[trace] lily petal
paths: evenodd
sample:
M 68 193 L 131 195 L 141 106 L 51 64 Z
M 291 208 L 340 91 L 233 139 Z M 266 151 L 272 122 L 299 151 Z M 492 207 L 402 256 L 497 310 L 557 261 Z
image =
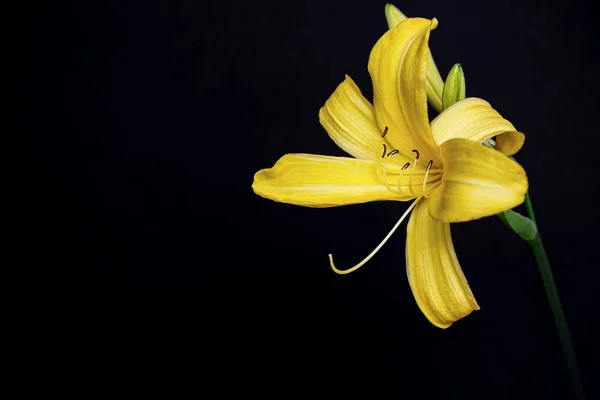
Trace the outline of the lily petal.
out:
M 429 210 L 432 217 L 438 220 L 448 222 L 458 222 L 471 220 L 489 216 L 514 207 L 522 203 L 528 187 L 528 182 L 524 169 L 517 163 L 498 151 L 467 139 L 452 139 L 443 143 L 440 148 L 444 164 L 444 171 L 441 184 L 429 199 Z
M 461 138 L 477 142 L 482 142 L 489 138 L 498 135 L 498 140 L 503 144 L 496 149 L 507 155 L 515 154 L 522 146 L 524 141 L 524 135 L 516 130 L 512 124 L 491 107 L 487 101 L 477 98 L 467 98 L 456 103 L 445 110 L 432 121 L 431 126 L 433 137 L 438 146 L 450 139 Z
M 401 22 L 394 28 L 386 32 L 377 42 L 371 52 L 368 67 L 373 82 L 375 115 L 379 128 L 389 127 L 387 138 L 393 147 L 405 155 L 410 155 L 414 148 L 420 152 L 419 164 L 426 165 L 432 159 L 435 167 L 441 166 L 441 160 L 431 133 L 427 110 L 427 98 L 425 82 L 429 55 L 428 44 L 429 32 L 437 26 L 437 19 L 410 18 Z
M 341 83 L 319 111 L 319 119 L 322 125 L 336 144 L 345 151 L 356 158 L 375 160 L 381 158 L 382 148 L 382 133 L 379 129 L 375 120 L 373 108 L 369 101 L 365 99 L 357 86 L 347 74 L 346 79 Z M 389 143 L 384 139 L 387 148 L 390 148 Z
M 505 132 L 497 136 L 496 142 L 495 149 L 499 151 L 508 156 L 511 156 L 515 154 L 521 149 L 523 145 L 525 140 L 525 136 L 523 133 L 517 131 Z
M 442 109 L 442 94 L 444 86 L 444 82 L 437 68 L 431 53 L 430 52 L 427 64 L 426 89 L 428 100 L 432 107 L 439 113 Z M 396 7 L 393 5 L 388 3 L 385 7 L 385 15 L 390 29 L 396 26 L 401 22 L 408 18 Z
M 335 157 L 306 154 L 289 154 L 284 156 L 271 168 L 258 171 L 254 176 L 253 189 L 256 194 L 269 199 L 280 202 L 310 207 L 329 207 L 383 200 L 405 201 L 414 198 L 414 195 L 394 193 L 387 189 L 379 174 L 381 167 L 380 163 L 373 161 L 342 157 Z M 397 166 L 390 166 L 396 173 L 401 169 Z
M 406 255 L 407 274 L 412 291 L 419 308 L 432 324 L 441 328 L 447 328 L 454 322 L 468 315 L 474 310 L 480 310 L 457 259 L 452 240 L 449 223 L 434 220 L 429 214 L 429 201 L 424 199 L 420 201 L 412 212 L 407 228 Z

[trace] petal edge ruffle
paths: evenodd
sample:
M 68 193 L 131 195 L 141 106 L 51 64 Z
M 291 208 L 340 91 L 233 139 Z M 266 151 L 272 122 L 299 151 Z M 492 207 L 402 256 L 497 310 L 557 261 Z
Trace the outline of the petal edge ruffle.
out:
M 496 148 L 506 155 L 514 155 L 522 146 L 525 139 L 523 134 L 517 131 L 513 125 L 490 106 L 488 102 L 479 98 L 467 98 L 452 105 L 434 119 L 431 124 L 432 134 L 438 147 L 448 140 L 458 138 L 467 139 L 480 143 L 497 135 L 501 145 Z

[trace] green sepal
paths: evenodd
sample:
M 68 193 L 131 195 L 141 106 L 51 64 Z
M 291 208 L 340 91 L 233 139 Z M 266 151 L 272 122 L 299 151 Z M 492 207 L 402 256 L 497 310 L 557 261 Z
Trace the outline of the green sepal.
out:
M 496 214 L 507 228 L 512 230 L 512 229 L 505 216 L 503 212 Z
M 466 96 L 466 86 L 465 75 L 461 65 L 457 63 L 452 68 L 448 74 L 444 86 L 442 96 L 442 109 L 444 110 L 459 101 L 464 99 Z
M 516 233 L 523 239 L 527 241 L 531 241 L 536 237 L 537 233 L 537 227 L 535 223 L 528 218 L 512 210 L 508 210 L 501 213 L 497 214 L 500 219 L 504 222 L 506 226 L 513 230 Z

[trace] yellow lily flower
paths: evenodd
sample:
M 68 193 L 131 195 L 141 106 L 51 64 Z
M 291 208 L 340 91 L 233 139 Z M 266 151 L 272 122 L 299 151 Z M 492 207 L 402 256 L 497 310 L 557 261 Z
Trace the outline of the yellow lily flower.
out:
M 526 175 L 521 166 L 507 157 L 520 149 L 525 137 L 485 101 L 477 98 L 467 98 L 452 105 L 429 124 L 425 83 L 427 67 L 429 34 L 437 25 L 437 19 L 410 18 L 400 23 L 382 36 L 371 51 L 368 67 L 373 82 L 374 104 L 365 99 L 356 85 L 348 75 L 319 111 L 320 122 L 337 145 L 355 158 L 302 154 L 286 154 L 271 168 L 258 171 L 254 176 L 253 189 L 258 195 L 275 201 L 311 207 L 329 207 L 384 200 L 401 201 L 415 200 L 376 249 L 359 264 L 347 270 L 336 269 L 330 254 L 330 266 L 339 274 L 352 272 L 367 262 L 384 244 L 412 210 L 407 228 L 406 265 L 409 284 L 419 307 L 432 324 L 443 329 L 479 308 L 457 260 L 452 241 L 449 223 L 471 220 L 492 215 L 522 203 L 528 186 Z M 497 150 L 486 147 L 480 143 L 496 135 Z

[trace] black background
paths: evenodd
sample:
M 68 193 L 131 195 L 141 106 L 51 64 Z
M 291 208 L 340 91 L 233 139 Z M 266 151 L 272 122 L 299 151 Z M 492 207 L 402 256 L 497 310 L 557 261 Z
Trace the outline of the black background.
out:
M 361 270 L 345 277 L 332 274 L 326 254 L 333 253 L 340 268 L 354 265 L 374 248 L 406 207 L 398 203 L 374 203 L 330 209 L 310 209 L 270 202 L 255 195 L 250 188 L 255 171 L 271 166 L 282 154 L 300 152 L 343 156 L 318 122 L 317 112 L 347 72 L 370 99 L 372 91 L 366 65 L 371 48 L 386 29 L 383 1 L 210 2 L 170 1 L 52 4 L 32 8 L 24 73 L 22 129 L 28 131 L 19 169 L 24 175 L 27 238 L 32 258 L 43 258 L 43 289 L 30 318 L 40 321 L 32 339 L 41 346 L 35 361 L 47 366 L 43 375 L 60 388 L 94 379 L 87 387 L 91 392 L 125 381 L 136 389 L 189 390 L 194 396 L 258 395 L 282 398 L 325 395 L 337 398 L 569 398 L 569 382 L 545 293 L 527 245 L 494 218 L 452 225 L 455 248 L 481 309 L 444 331 L 430 325 L 416 306 L 405 276 L 404 228 Z M 597 397 L 598 336 L 596 234 L 598 219 L 597 163 L 598 47 L 596 28 L 597 8 L 590 2 L 459 1 L 401 1 L 394 3 L 409 16 L 437 17 L 440 25 L 431 35 L 430 46 L 442 76 L 458 61 L 467 73 L 467 95 L 485 98 L 528 137 L 518 158 L 529 174 L 530 191 L 575 345 L 588 398 Z

